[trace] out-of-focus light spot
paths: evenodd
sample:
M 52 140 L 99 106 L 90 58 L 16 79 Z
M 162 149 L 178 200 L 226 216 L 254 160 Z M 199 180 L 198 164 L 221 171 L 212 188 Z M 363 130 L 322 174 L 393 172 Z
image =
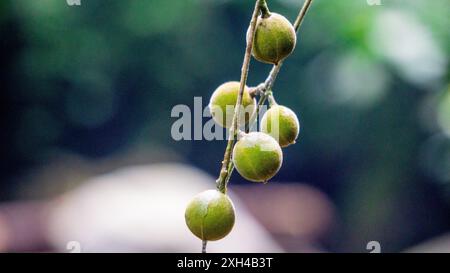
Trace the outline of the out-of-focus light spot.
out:
M 388 76 L 385 72 L 382 66 L 370 60 L 368 57 L 361 53 L 357 52 L 352 52 L 349 54 L 345 55 L 337 60 L 331 75 L 331 79 L 329 89 L 331 102 L 340 103 L 363 107 L 371 106 L 380 100 L 384 96 L 388 82 Z
M 189 166 L 169 163 L 165 164 L 146 165 L 124 168 L 108 174 L 90 179 L 81 187 L 67 194 L 51 206 L 47 237 L 57 250 L 65 249 L 68 241 L 80 241 L 83 251 L 90 252 L 192 252 L 200 248 L 201 242 L 191 234 L 185 223 L 184 216 L 186 205 L 194 195 L 206 189 L 210 189 L 213 184 L 213 178 L 200 171 Z M 276 252 L 281 250 L 278 246 L 242 204 L 239 199 L 230 191 L 230 195 L 239 214 L 240 220 L 236 222 L 232 232 L 218 244 L 208 243 L 208 250 L 212 252 L 252 252 L 256 251 L 265 252 Z
M 396 68 L 405 79 L 416 84 L 427 85 L 432 84 L 441 79 L 444 75 L 447 63 L 447 58 L 441 48 L 435 43 L 429 30 L 413 16 L 401 11 L 386 9 L 377 16 L 371 34 L 368 41 L 372 50 L 384 58 Z
M 438 123 L 442 130 L 450 137 L 450 85 L 448 85 L 447 89 L 442 96 L 442 97 L 438 103 L 437 116 Z

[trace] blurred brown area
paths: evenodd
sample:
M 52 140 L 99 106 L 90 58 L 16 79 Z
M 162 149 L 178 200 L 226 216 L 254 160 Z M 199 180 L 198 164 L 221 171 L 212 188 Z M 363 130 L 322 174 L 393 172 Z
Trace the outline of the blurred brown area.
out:
M 239 195 L 249 210 L 268 231 L 283 248 L 287 252 L 319 252 L 324 250 L 320 243 L 327 240 L 335 226 L 337 215 L 333 204 L 325 194 L 314 188 L 308 185 L 295 183 L 287 184 L 279 184 L 276 182 L 261 187 L 245 186 L 238 186 L 233 188 L 234 192 Z
M 52 247 L 46 237 L 46 229 L 48 222 L 48 213 L 49 201 L 43 201 L 29 202 L 26 201 L 22 202 L 13 202 L 0 205 L 0 252 L 30 252 L 51 251 Z
M 203 189 L 214 188 L 213 177 L 187 165 L 172 162 L 167 158 L 168 163 L 143 163 L 159 157 L 147 157 L 139 156 L 140 152 L 135 151 L 107 161 L 89 162 L 70 156 L 59 158 L 53 163 L 25 177 L 31 180 L 33 186 L 23 193 L 26 199 L 33 198 L 40 201 L 14 201 L 0 204 L 0 251 L 5 252 L 38 251 L 69 251 L 64 243 L 81 240 L 89 252 L 104 251 L 147 251 L 151 252 L 159 250 L 182 251 L 195 251 L 198 240 L 188 233 L 182 218 L 183 208 L 192 195 Z M 334 227 L 337 216 L 333 204 L 324 193 L 308 185 L 295 183 L 283 184 L 274 181 L 267 185 L 233 185 L 230 192 L 237 208 L 238 222 L 244 222 L 246 231 L 227 249 L 245 252 L 251 250 L 256 251 L 319 252 L 326 251 L 320 242 L 326 241 Z M 269 242 L 257 248 L 242 248 L 242 244 L 252 245 L 252 241 Z M 51 192 L 41 191 L 31 189 L 43 189 L 59 182 L 59 188 L 53 187 Z M 121 218 L 128 219 L 129 225 L 113 227 L 115 222 L 122 222 Z M 187 247 L 182 245 L 183 237 L 191 239 Z M 133 230 L 136 239 L 125 235 Z M 107 236 L 105 240 L 99 238 L 110 232 L 116 234 Z M 178 227 L 170 231 L 167 226 L 175 225 Z M 181 229 L 184 236 L 176 235 Z M 217 244 L 219 252 L 222 242 Z M 136 218 L 128 217 L 136 213 Z M 147 235 L 144 227 L 149 227 Z M 141 210 L 149 213 L 143 215 Z
M 320 252 L 325 251 L 319 243 L 329 235 L 332 229 L 335 216 L 333 206 L 324 194 L 309 186 L 292 184 L 294 185 L 270 185 L 261 187 L 243 186 L 237 186 L 231 191 L 238 196 L 244 206 L 250 213 L 273 238 L 281 247 L 282 251 L 291 252 Z M 64 201 L 64 195 L 51 200 L 36 202 L 16 202 L 0 205 L 0 251 L 5 252 L 38 251 L 58 251 L 53 244 L 48 231 L 50 223 L 49 216 L 53 210 Z M 150 251 L 154 246 L 148 246 Z M 125 241 L 120 244 L 127 245 Z M 79 219 L 83 219 L 82 214 Z M 143 249 L 133 249 L 138 251 Z M 115 250 L 120 251 L 120 248 Z

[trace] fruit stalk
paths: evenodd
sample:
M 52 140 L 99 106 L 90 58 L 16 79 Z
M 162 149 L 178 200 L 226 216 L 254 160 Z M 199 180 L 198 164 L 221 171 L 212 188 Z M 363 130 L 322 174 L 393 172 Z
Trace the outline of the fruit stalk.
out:
M 232 120 L 232 124 L 230 130 L 229 138 L 222 163 L 221 171 L 217 180 L 217 188 L 221 193 L 226 193 L 227 187 L 228 178 L 231 172 L 232 167 L 230 166 L 232 151 L 240 126 L 239 125 L 239 119 L 242 101 L 242 98 L 248 75 L 249 66 L 251 58 L 251 54 L 253 45 L 253 41 L 255 32 L 257 20 L 261 9 L 265 4 L 265 0 L 257 0 L 254 9 L 250 23 L 250 31 L 251 35 L 247 42 L 241 73 L 240 85 L 239 92 L 235 108 L 235 112 Z
M 266 17 L 270 16 L 270 12 L 266 2 L 267 1 L 263 0 L 262 2 L 261 0 L 260 8 L 262 16 L 262 17 L 266 18 Z
M 202 253 L 206 253 L 207 241 L 208 240 L 202 240 Z

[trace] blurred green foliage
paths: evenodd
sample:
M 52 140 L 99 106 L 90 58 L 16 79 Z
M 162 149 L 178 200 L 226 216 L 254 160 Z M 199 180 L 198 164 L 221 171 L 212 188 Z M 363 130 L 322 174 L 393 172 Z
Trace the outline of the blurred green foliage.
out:
M 386 251 L 395 251 L 449 228 L 450 146 L 450 107 L 448 58 L 450 49 L 449 16 L 450 4 L 449 0 L 381 0 L 382 6 L 369 6 L 365 0 L 315 0 L 300 32 L 297 49 L 285 63 L 274 89 L 277 99 L 298 113 L 302 126 L 301 136 L 297 145 L 285 150 L 286 160 L 278 179 L 308 182 L 327 192 L 338 206 L 342 227 L 334 241 L 327 242 L 333 250 L 363 251 L 366 241 L 388 242 Z M 149 152 L 157 147 L 174 150 L 193 164 L 213 174 L 217 172 L 225 143 L 219 142 L 175 142 L 170 138 L 171 108 L 177 104 L 193 105 L 193 96 L 202 96 L 205 106 L 214 88 L 225 81 L 238 79 L 244 50 L 245 33 L 254 1 L 160 0 L 107 1 L 82 0 L 82 6 L 72 7 L 60 0 L 16 0 L 0 2 L 0 25 L 2 65 L 1 76 L 1 177 L 2 199 L 11 199 L 17 177 L 29 168 L 45 165 L 53 153 L 68 151 L 88 157 L 106 157 L 137 145 L 148 147 Z M 300 0 L 270 0 L 270 8 L 293 21 L 301 4 Z M 256 85 L 264 79 L 271 66 L 252 61 L 249 85 Z

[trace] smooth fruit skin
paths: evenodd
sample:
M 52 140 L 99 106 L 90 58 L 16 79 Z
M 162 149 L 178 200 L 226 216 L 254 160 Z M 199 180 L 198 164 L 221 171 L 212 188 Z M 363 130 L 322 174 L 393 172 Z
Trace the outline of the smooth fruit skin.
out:
M 265 18 L 261 16 L 258 17 L 253 45 L 252 55 L 258 60 L 265 63 L 277 64 L 291 54 L 295 47 L 296 43 L 296 33 L 294 28 L 290 22 L 282 15 L 272 12 L 269 16 Z
M 223 84 L 218 87 L 214 92 L 210 100 L 209 106 L 211 114 L 213 118 L 217 123 L 223 127 L 227 128 L 231 127 L 235 106 L 236 104 L 240 86 L 240 83 L 236 81 L 231 81 Z M 243 107 L 240 113 L 240 124 L 244 125 L 244 118 L 246 123 L 248 123 L 250 118 L 256 110 L 256 100 L 250 96 L 248 87 L 245 87 L 242 99 L 242 103 Z M 229 110 L 227 112 L 227 105 Z
M 286 147 L 294 143 L 298 136 L 300 131 L 300 125 L 298 119 L 296 115 L 292 110 L 287 107 L 278 105 L 274 105 L 264 114 L 261 120 L 261 131 L 272 136 L 277 140 L 281 147 Z M 278 122 L 278 127 L 276 123 L 276 122 Z
M 202 240 L 213 241 L 221 239 L 230 233 L 234 225 L 235 219 L 235 211 L 233 203 L 228 196 L 216 190 L 208 190 L 198 194 L 191 200 L 186 209 L 185 214 L 185 220 L 188 227 L 193 234 Z
M 281 167 L 283 159 L 282 149 L 275 139 L 265 133 L 257 132 L 253 132 L 244 135 L 235 145 L 233 151 L 233 162 L 238 172 L 246 179 L 255 182 L 266 182 L 274 176 L 278 172 Z

